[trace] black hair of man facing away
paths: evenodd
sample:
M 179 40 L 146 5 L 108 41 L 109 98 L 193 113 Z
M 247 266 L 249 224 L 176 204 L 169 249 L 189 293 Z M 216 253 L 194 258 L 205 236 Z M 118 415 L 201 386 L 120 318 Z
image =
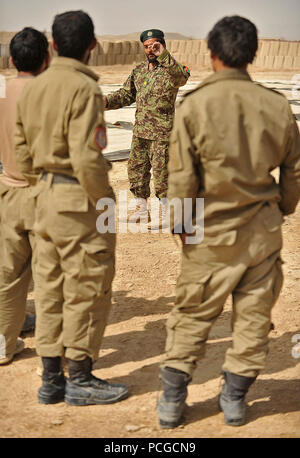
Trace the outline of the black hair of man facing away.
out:
M 10 52 L 12 62 L 17 69 L 17 76 L 8 80 L 6 90 L 6 97 L 0 99 L 0 136 L 1 140 L 0 159 L 3 165 L 3 173 L 0 177 L 0 199 L 1 213 L 6 216 L 1 221 L 0 297 L 0 338 L 2 342 L 0 353 L 0 364 L 6 364 L 11 362 L 14 356 L 22 351 L 24 347 L 24 341 L 19 337 L 21 332 L 26 332 L 34 330 L 35 324 L 35 314 L 26 313 L 27 294 L 32 275 L 31 264 L 34 271 L 34 233 L 33 229 L 34 217 L 34 204 L 31 196 L 28 182 L 18 169 L 16 162 L 14 143 L 14 135 L 17 113 L 17 103 L 25 86 L 48 67 L 49 60 L 48 41 L 45 35 L 39 31 L 32 28 L 27 27 L 15 34 L 10 43 Z
M 245 68 L 249 64 L 253 62 L 258 46 L 257 30 L 255 25 L 247 19 L 237 16 L 230 17 L 226 17 L 219 21 L 209 33 L 207 43 L 208 47 L 213 55 L 218 57 L 225 66 L 232 68 Z
M 94 47 L 96 43 L 94 32 L 94 26 L 90 17 L 82 11 L 71 11 L 56 16 L 52 28 L 52 34 L 57 52 L 58 52 L 58 56 L 66 57 L 76 59 L 80 61 L 82 60 L 87 65 L 90 53 L 90 51 L 85 58 L 86 50 L 91 50 L 90 47 Z
M 32 74 L 41 73 L 41 68 L 47 54 L 49 45 L 47 38 L 43 33 L 30 27 L 26 27 L 14 36 L 10 43 L 10 54 L 14 65 L 19 72 L 27 72 Z
M 96 225 L 99 213 L 96 209 L 97 202 L 102 198 L 116 200 L 107 174 L 112 165 L 104 158 L 102 152 L 106 145 L 106 133 L 102 92 L 97 84 L 98 76 L 87 65 L 91 51 L 96 45 L 93 22 L 84 11 L 70 11 L 56 16 L 52 25 L 53 46 L 59 54 L 53 59 L 47 72 L 35 80 L 20 99 L 16 147 L 20 169 L 41 176 L 36 204 L 37 264 L 37 277 L 36 306 L 38 313 L 36 332 L 36 348 L 43 364 L 42 385 L 38 392 L 38 402 L 48 404 L 64 401 L 71 405 L 105 404 L 114 403 L 128 396 L 128 388 L 122 384 L 109 383 L 92 375 L 93 363 L 97 359 L 111 306 L 111 287 L 115 269 L 115 233 L 98 233 Z M 61 361 L 63 355 L 67 361 L 69 377 L 65 379 Z M 36 115 L 42 99 L 44 108 Z
M 170 140 L 168 199 L 180 199 L 183 205 L 185 199 L 204 199 L 205 205 L 203 219 L 205 228 L 203 240 L 195 240 L 194 235 L 181 233 L 182 245 L 181 272 L 177 282 L 175 304 L 167 321 L 166 351 L 160 367 L 163 392 L 158 402 L 159 424 L 164 428 L 172 428 L 181 423 L 187 395 L 187 388 L 198 362 L 204 355 L 211 327 L 221 313 L 228 296 L 232 296 L 232 346 L 227 350 L 222 370 L 224 381 L 219 398 L 219 408 L 223 411 L 225 423 L 231 426 L 240 426 L 246 422 L 246 408 L 245 397 L 249 389 L 265 366 L 268 352 L 268 335 L 271 329 L 271 311 L 279 296 L 283 279 L 281 260 L 283 216 L 294 212 L 300 197 L 300 139 L 299 130 L 288 101 L 283 95 L 252 81 L 247 69 L 248 64 L 252 63 L 257 50 L 257 31 L 255 25 L 245 18 L 234 16 L 221 19 L 208 34 L 208 41 L 214 73 L 207 78 L 193 91 L 186 95 L 177 110 Z M 173 232 L 181 227 L 173 214 L 171 225 Z M 278 183 L 271 173 L 277 168 L 281 169 Z

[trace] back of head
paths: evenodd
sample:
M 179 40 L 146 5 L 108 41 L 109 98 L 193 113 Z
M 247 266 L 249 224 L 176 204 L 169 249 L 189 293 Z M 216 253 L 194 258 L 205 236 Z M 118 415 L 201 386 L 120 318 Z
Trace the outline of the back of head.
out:
M 18 71 L 34 73 L 40 69 L 48 53 L 48 40 L 44 34 L 30 27 L 26 27 L 15 35 L 10 42 L 10 53 L 13 60 L 14 64 Z
M 216 56 L 227 66 L 235 68 L 240 68 L 252 62 L 256 53 L 258 45 L 257 30 L 255 25 L 247 19 L 239 16 L 233 16 L 229 17 L 225 17 L 216 23 L 212 30 L 209 33 L 207 42 L 209 50 Z
M 94 38 L 94 26 L 92 21 L 88 14 L 80 10 L 76 11 L 71 11 L 56 15 L 52 27 L 52 33 L 53 39 L 57 47 L 58 55 L 60 56 L 72 58 L 79 60 L 81 60 Z

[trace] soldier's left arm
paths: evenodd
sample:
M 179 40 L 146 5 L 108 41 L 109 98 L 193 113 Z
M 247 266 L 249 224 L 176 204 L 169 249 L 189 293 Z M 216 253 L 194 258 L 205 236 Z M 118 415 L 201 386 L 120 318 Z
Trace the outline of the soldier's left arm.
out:
M 24 176 L 30 185 L 35 185 L 39 175 L 33 172 L 33 160 L 30 154 L 29 148 L 27 144 L 26 137 L 22 120 L 20 103 L 19 101 L 17 108 L 17 117 L 14 136 L 15 154 L 17 166 L 22 175 Z
M 188 67 L 184 66 L 177 62 L 166 48 L 162 53 L 157 59 L 162 66 L 167 69 L 171 77 L 174 87 L 180 87 L 185 85 L 190 75 L 190 71 Z
M 95 206 L 100 198 L 108 197 L 114 199 L 114 194 L 109 182 L 108 172 L 111 167 L 111 163 L 103 156 L 103 150 L 107 145 L 106 130 L 103 111 L 104 111 L 102 95 L 101 91 L 95 88 L 92 93 L 87 88 L 83 88 L 77 95 L 74 101 L 68 128 L 68 138 L 69 152 L 74 174 L 86 192 L 91 203 Z
M 184 217 L 184 199 L 188 198 L 192 199 L 194 207 L 196 197 L 198 193 L 201 183 L 199 175 L 198 160 L 195 146 L 193 142 L 194 133 L 190 118 L 183 104 L 177 108 L 173 128 L 170 136 L 169 151 L 168 174 L 168 189 L 167 196 L 169 201 L 175 199 L 181 202 L 182 214 L 174 213 L 174 206 L 170 207 L 170 227 L 172 232 L 176 232 L 176 228 Z

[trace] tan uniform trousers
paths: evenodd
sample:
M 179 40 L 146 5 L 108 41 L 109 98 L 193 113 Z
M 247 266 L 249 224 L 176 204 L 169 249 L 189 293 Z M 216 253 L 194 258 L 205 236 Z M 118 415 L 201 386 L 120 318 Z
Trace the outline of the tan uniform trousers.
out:
M 0 356 L 4 358 L 13 356 L 16 345 L 17 338 L 20 334 L 25 318 L 26 304 L 29 285 L 32 277 L 31 265 L 34 246 L 34 234 L 32 230 L 34 221 L 34 199 L 32 195 L 32 190 L 30 187 L 20 188 L 9 188 L 0 184 L 0 297 Z
M 96 224 L 99 213 L 89 202 L 86 194 L 79 184 L 52 183 L 53 174 L 48 174 L 47 181 L 40 181 L 37 186 L 38 192 L 36 207 L 36 221 L 35 225 L 37 266 L 35 295 L 36 299 L 36 343 L 37 353 L 42 357 L 64 356 L 73 360 L 82 360 L 88 357 L 97 359 L 100 346 L 111 305 L 111 286 L 114 275 L 115 261 L 115 234 L 98 234 Z
M 227 350 L 223 370 L 247 377 L 254 377 L 264 368 L 268 349 L 268 337 L 271 321 L 271 310 L 279 295 L 283 279 L 280 255 L 282 244 L 281 228 L 282 216 L 276 204 L 272 205 L 266 204 L 251 221 L 236 230 L 207 237 L 198 245 L 183 246 L 181 272 L 177 281 L 175 305 L 167 321 L 167 331 L 166 352 L 161 365 L 175 368 L 192 375 L 197 363 L 204 355 L 206 341 L 213 323 L 221 313 L 226 299 L 232 293 L 232 347 Z

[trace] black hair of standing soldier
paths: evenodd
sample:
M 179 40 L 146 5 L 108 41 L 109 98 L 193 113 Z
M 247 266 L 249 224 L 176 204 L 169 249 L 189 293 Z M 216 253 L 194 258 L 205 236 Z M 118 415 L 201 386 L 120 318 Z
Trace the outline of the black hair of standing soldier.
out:
M 252 22 L 245 18 L 238 16 L 226 16 L 215 24 L 215 25 L 208 35 L 207 44 L 212 53 L 218 57 L 224 64 L 230 67 L 237 68 L 241 67 L 253 61 L 258 47 L 258 40 L 256 27 Z
M 57 47 L 58 55 L 64 57 L 75 58 L 73 59 L 81 60 L 89 46 L 95 37 L 94 34 L 94 27 L 93 22 L 89 15 L 81 10 L 69 11 L 55 16 L 52 28 L 52 36 Z
M 47 55 L 49 43 L 45 35 L 41 32 L 30 27 L 26 27 L 15 35 L 10 42 L 10 54 L 13 60 L 15 66 L 19 72 L 21 71 L 33 73 L 40 69 Z

